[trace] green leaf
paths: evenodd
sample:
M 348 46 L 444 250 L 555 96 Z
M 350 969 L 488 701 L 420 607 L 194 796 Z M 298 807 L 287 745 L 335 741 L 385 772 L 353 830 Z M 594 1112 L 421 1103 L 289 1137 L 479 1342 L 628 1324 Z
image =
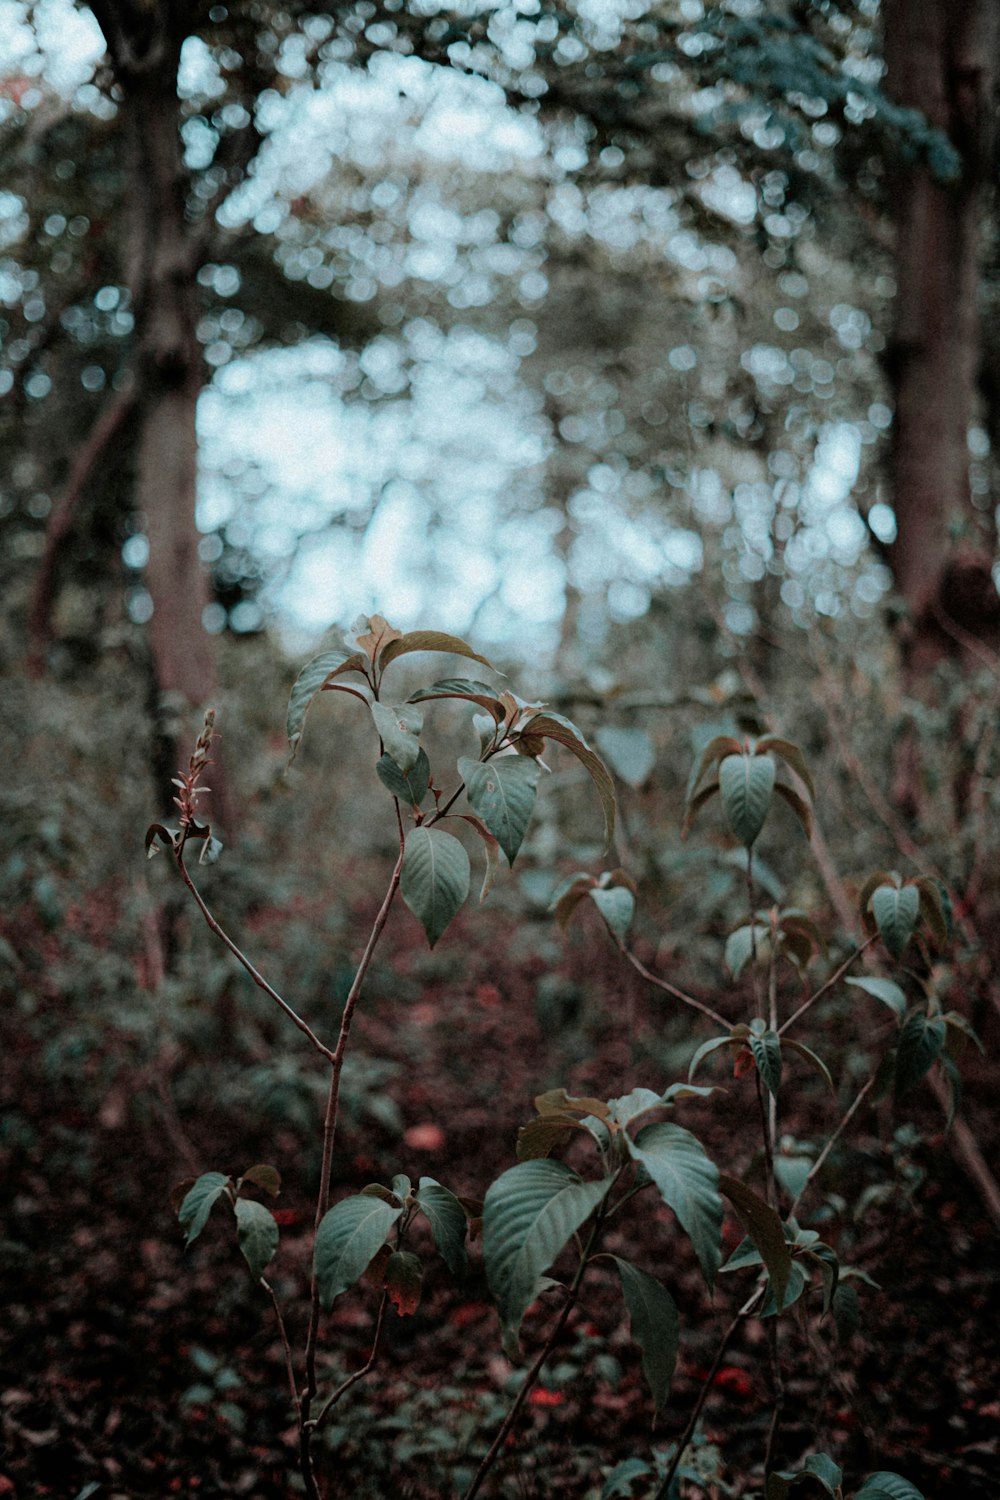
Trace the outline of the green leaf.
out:
M 527 736 L 553 740 L 569 749 L 581 762 L 591 777 L 600 798 L 604 817 L 605 847 L 609 847 L 613 839 L 616 811 L 616 802 L 613 782 L 603 762 L 590 748 L 580 731 L 571 721 L 556 713 L 540 713 L 528 719 L 522 732 Z
M 608 1100 L 608 1106 L 611 1117 L 621 1128 L 625 1128 L 636 1119 L 654 1109 L 663 1109 L 665 1102 L 662 1095 L 644 1087 L 637 1087 L 624 1096 Z
M 484 763 L 465 757 L 458 759 L 458 770 L 464 781 L 469 802 L 488 829 L 498 840 L 510 864 L 514 862 L 534 806 L 540 767 L 534 760 L 518 756 L 501 756 Z
M 491 717 L 490 722 L 491 737 L 497 721 L 504 718 L 504 708 L 495 691 L 488 685 L 477 681 L 461 679 L 443 679 L 410 694 L 407 701 L 412 703 L 445 699 L 452 699 L 469 701 L 487 709 Z
M 278 1248 L 279 1238 L 279 1229 L 274 1217 L 264 1205 L 254 1200 L 239 1198 L 235 1204 L 238 1243 L 241 1251 L 248 1264 L 254 1281 L 259 1281 Z
M 734 979 L 738 978 L 743 969 L 752 956 L 755 936 L 759 957 L 766 941 L 769 945 L 771 936 L 769 927 L 756 923 L 753 928 L 748 924 L 736 928 L 727 939 L 724 952 L 724 961 Z
M 896 1473 L 888 1471 L 878 1471 L 867 1476 L 861 1488 L 855 1492 L 854 1500 L 888 1500 L 916 1500 L 925 1500 L 923 1494 L 910 1482 Z
M 650 737 L 644 730 L 602 726 L 595 732 L 595 740 L 602 754 L 613 770 L 626 784 L 636 788 L 642 786 L 654 768 L 656 756 L 654 745 Z
M 929 1017 L 921 1013 L 914 1013 L 908 1017 L 901 1028 L 896 1055 L 894 1082 L 894 1090 L 897 1098 L 908 1091 L 923 1078 L 943 1050 L 946 1038 L 946 1024 L 942 1016 Z
M 861 1310 L 859 1297 L 854 1287 L 841 1281 L 834 1291 L 832 1301 L 832 1311 L 839 1344 L 846 1344 L 861 1325 Z
M 241 1177 L 239 1186 L 245 1183 L 254 1184 L 272 1196 L 279 1196 L 281 1187 L 281 1180 L 280 1175 L 274 1167 L 266 1164 L 258 1164 L 253 1166 Z
M 695 801 L 699 786 L 707 770 L 725 757 L 741 753 L 740 741 L 731 735 L 718 735 L 711 739 L 702 751 L 690 781 L 686 800 L 690 805 Z
M 669 1292 L 654 1277 L 627 1261 L 615 1256 L 614 1260 L 619 1274 L 633 1339 L 641 1350 L 643 1370 L 652 1394 L 655 1412 L 659 1411 L 666 1401 L 676 1365 L 679 1343 L 679 1323 L 677 1307 Z
M 901 957 L 912 935 L 919 915 L 920 903 L 920 893 L 914 885 L 897 888 L 891 885 L 883 885 L 876 888 L 871 897 L 871 910 L 880 935 L 889 953 L 896 959 Z
M 589 895 L 612 933 L 621 942 L 625 941 L 635 910 L 635 899 L 631 891 L 625 886 L 596 887 L 589 890 Z
M 470 814 L 459 814 L 460 817 L 474 828 L 482 841 L 486 862 L 486 868 L 478 902 L 484 902 L 492 888 L 499 870 L 499 858 L 500 846 L 498 841 L 489 831 L 480 819 Z
M 766 1268 L 777 1299 L 783 1301 L 793 1264 L 780 1217 L 766 1201 L 742 1182 L 726 1174 L 719 1174 L 720 1189 L 731 1201 L 744 1228 L 758 1250 Z
M 781 1040 L 782 1047 L 787 1048 L 803 1058 L 821 1077 L 831 1093 L 835 1093 L 833 1081 L 828 1068 L 819 1056 L 809 1048 L 800 1042 L 786 1037 Z
M 425 751 L 420 747 L 416 760 L 408 771 L 403 772 L 388 753 L 384 754 L 376 764 L 376 774 L 393 796 L 415 807 L 420 805 L 427 793 L 430 782 L 430 765 Z
M 486 1193 L 483 1212 L 483 1253 L 490 1289 L 496 1298 L 509 1345 L 515 1344 L 522 1317 L 536 1295 L 539 1281 L 571 1238 L 608 1193 L 611 1178 L 586 1182 L 562 1163 L 543 1159 L 522 1162 L 502 1174 Z
M 758 756 L 743 753 L 726 756 L 719 764 L 719 786 L 726 817 L 734 834 L 744 846 L 749 848 L 755 841 L 763 825 L 770 805 L 775 782 L 775 763 L 767 756 Z
M 463 1276 L 467 1268 L 467 1255 L 465 1245 L 467 1226 L 466 1215 L 457 1197 L 434 1179 L 426 1176 L 420 1178 L 416 1199 L 417 1205 L 429 1221 L 436 1248 L 452 1274 L 457 1277 Z
M 776 1095 L 779 1087 L 782 1071 L 782 1040 L 774 1030 L 767 1030 L 760 1034 L 751 1031 L 747 1039 L 755 1060 L 758 1072 L 767 1089 L 772 1095 Z
M 907 1007 L 906 997 L 901 987 L 892 981 L 881 978 L 847 978 L 845 983 L 867 993 L 892 1009 L 900 1018 L 905 1014 Z
M 179 1224 L 186 1230 L 185 1248 L 189 1247 L 198 1237 L 204 1228 L 212 1208 L 229 1182 L 229 1177 L 217 1172 L 209 1172 L 200 1175 L 185 1195 L 178 1211 Z
M 400 887 L 404 901 L 423 926 L 429 943 L 432 948 L 468 896 L 470 881 L 469 857 L 457 838 L 438 829 L 430 829 L 421 826 L 410 830 L 406 837 Z
M 727 1035 L 714 1038 L 702 1044 L 696 1051 L 689 1066 L 688 1077 L 690 1081 L 703 1060 L 722 1047 L 733 1045 L 738 1046 L 742 1045 L 744 1038 Z
M 517 1137 L 516 1154 L 518 1162 L 544 1158 L 549 1156 L 553 1150 L 567 1142 L 575 1130 L 586 1129 L 581 1120 L 567 1114 L 540 1116 L 519 1128 Z
M 423 723 L 422 713 L 410 704 L 392 705 L 376 701 L 371 706 L 372 716 L 386 752 L 402 772 L 406 773 L 415 767 L 420 751 L 419 736 Z
M 806 1459 L 803 1468 L 798 1471 L 776 1471 L 769 1476 L 766 1492 L 766 1500 L 784 1500 L 791 1490 L 804 1482 L 808 1482 L 811 1488 L 818 1483 L 833 1500 L 839 1495 L 843 1475 L 839 1466 L 826 1454 L 813 1454 Z
M 810 799 L 815 800 L 815 787 L 801 748 L 795 743 L 773 735 L 765 735 L 756 741 L 756 753 L 769 752 L 778 755 L 792 768 L 806 786 Z
M 672 1123 L 654 1123 L 643 1128 L 634 1140 L 626 1137 L 627 1147 L 632 1157 L 645 1168 L 667 1206 L 672 1210 L 691 1241 L 707 1283 L 713 1285 L 721 1259 L 722 1201 L 718 1189 L 719 1173 L 696 1138 L 688 1131 Z
M 634 1492 L 632 1486 L 634 1480 L 650 1475 L 654 1472 L 649 1462 L 636 1458 L 629 1458 L 618 1463 L 608 1475 L 600 1494 L 600 1500 L 621 1500 L 621 1497 L 631 1497 Z
M 802 1295 L 808 1283 L 808 1278 L 797 1260 L 793 1260 L 783 1301 L 781 1305 L 781 1312 L 785 1311 L 796 1303 Z M 774 1316 L 777 1309 L 777 1303 L 773 1292 L 773 1288 L 769 1287 L 767 1296 L 760 1312 L 761 1317 Z
M 465 641 L 452 635 L 435 631 L 417 631 L 407 633 L 389 642 L 381 651 L 378 657 L 379 670 L 383 672 L 392 661 L 403 655 L 419 651 L 429 651 L 462 656 L 477 661 L 495 671 L 490 660 L 475 652 Z
M 294 759 L 300 743 L 306 714 L 316 696 L 340 675 L 354 671 L 363 672 L 368 663 L 365 656 L 343 647 L 321 653 L 313 658 L 302 668 L 292 688 L 287 709 L 286 729 L 290 750 L 290 761 Z
M 387 1203 L 373 1195 L 359 1194 L 344 1199 L 328 1211 L 321 1222 L 316 1236 L 314 1258 L 316 1279 L 323 1308 L 328 1311 L 336 1298 L 358 1281 L 383 1245 L 390 1230 L 403 1212 L 402 1205 Z

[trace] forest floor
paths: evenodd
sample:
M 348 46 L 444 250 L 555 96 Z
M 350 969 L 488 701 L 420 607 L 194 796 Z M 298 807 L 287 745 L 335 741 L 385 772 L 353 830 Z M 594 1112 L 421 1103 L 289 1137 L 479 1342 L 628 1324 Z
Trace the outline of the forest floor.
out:
M 187 1254 L 168 1200 L 172 1184 L 195 1170 L 245 1171 L 253 1161 L 273 1161 L 285 1179 L 276 1210 L 284 1238 L 272 1275 L 296 1348 L 301 1345 L 317 1149 L 308 1118 L 321 1115 L 322 1093 L 281 1112 L 273 1088 L 258 1108 L 229 1101 L 229 1071 L 212 1072 L 235 1030 L 223 1007 L 201 1057 L 166 1041 L 137 1064 L 129 1034 L 103 1019 L 99 1053 L 53 1059 L 52 1034 L 66 1023 L 55 992 L 26 1019 L 10 1006 L 1 1063 L 3 1081 L 0 1381 L 0 1496 L 111 1500 L 173 1495 L 281 1500 L 299 1494 L 291 1404 L 273 1312 L 248 1275 L 222 1211 Z M 938 1107 L 925 1086 L 912 1094 L 901 1131 L 887 1104 L 867 1113 L 823 1181 L 833 1207 L 822 1232 L 881 1289 L 862 1288 L 862 1324 L 842 1348 L 816 1306 L 780 1322 L 787 1391 L 778 1451 L 787 1465 L 819 1447 L 844 1466 L 846 1492 L 874 1469 L 898 1470 L 933 1497 L 995 1498 L 1000 1461 L 1000 1310 L 997 1237 L 950 1152 Z M 485 924 L 473 913 L 429 956 L 408 919 L 392 929 L 355 1023 L 359 1065 L 340 1136 L 335 1172 L 337 1193 L 404 1171 L 476 1197 L 514 1160 L 514 1139 L 536 1093 L 554 1086 L 605 1097 L 682 1078 L 693 1045 L 663 999 L 622 967 L 601 934 L 587 931 L 565 950 L 555 978 L 513 922 Z M 651 1210 L 615 1243 L 667 1283 L 681 1308 L 681 1356 L 668 1403 L 656 1423 L 613 1273 L 594 1269 L 580 1306 L 484 1495 L 596 1500 L 616 1463 L 661 1453 L 681 1431 L 725 1327 L 750 1288 L 746 1274 L 721 1278 L 711 1303 L 687 1244 L 668 1212 Z M 428 1256 L 423 1301 L 413 1317 L 390 1315 L 378 1365 L 338 1406 L 320 1462 L 330 1495 L 428 1500 L 461 1495 L 517 1387 L 518 1370 L 505 1358 L 475 1245 L 468 1280 L 455 1286 L 436 1257 Z M 766 1333 L 750 1319 L 723 1359 L 706 1404 L 698 1456 L 707 1497 L 756 1495 L 772 1402 Z M 724 1170 L 752 1169 L 745 1124 L 752 1094 L 717 1068 L 727 1093 L 680 1105 L 676 1119 L 695 1131 Z M 333 1381 L 365 1362 L 379 1294 L 364 1284 L 339 1299 L 322 1326 L 322 1355 Z M 1000 1159 L 985 1066 L 971 1055 L 964 1108 L 989 1161 Z M 801 1140 L 829 1128 L 835 1107 L 809 1082 L 783 1106 L 782 1131 Z M 523 1351 L 530 1358 L 554 1312 L 544 1296 L 524 1322 Z M 650 1481 L 639 1479 L 616 1494 L 650 1495 Z M 198 1099 L 183 1081 L 197 1060 Z M 294 1031 L 274 1045 L 294 1054 Z

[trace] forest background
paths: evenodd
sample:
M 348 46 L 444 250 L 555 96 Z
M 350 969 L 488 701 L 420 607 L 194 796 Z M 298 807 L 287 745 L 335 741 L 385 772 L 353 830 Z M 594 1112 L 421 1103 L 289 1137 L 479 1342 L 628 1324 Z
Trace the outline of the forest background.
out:
M 227 849 L 210 876 L 213 901 L 310 1012 L 340 1004 L 393 847 L 359 725 L 317 706 L 309 751 L 285 774 L 284 707 L 294 675 L 328 628 L 380 610 L 398 627 L 453 630 L 593 736 L 619 784 L 617 862 L 638 885 L 637 952 L 720 993 L 740 874 L 722 829 L 680 843 L 684 790 L 698 751 L 717 734 L 778 730 L 805 747 L 818 789 L 811 851 L 789 822 L 763 851 L 770 899 L 817 913 L 834 947 L 857 932 L 856 890 L 872 868 L 938 878 L 954 912 L 954 949 L 933 956 L 935 983 L 979 1033 L 954 1124 L 936 1072 L 900 1113 L 872 1111 L 833 1210 L 896 1291 L 852 1346 L 852 1373 L 823 1393 L 824 1421 L 857 1468 L 903 1468 L 930 1493 L 985 1494 L 998 1439 L 995 1307 L 998 962 L 996 453 L 1000 439 L 1000 277 L 995 214 L 998 10 L 989 0 L 761 3 L 405 4 L 17 3 L 0 4 L 0 398 L 4 806 L 2 938 L 6 1300 L 5 1493 L 294 1494 L 275 1334 L 220 1234 L 183 1259 L 168 1189 L 209 1161 L 299 1160 L 280 1212 L 303 1239 L 319 1087 L 252 991 L 186 909 L 164 860 L 145 868 L 141 836 L 168 804 L 209 702 L 219 711 L 212 817 Z M 430 953 L 408 914 L 395 916 L 350 1063 L 338 1182 L 359 1185 L 402 1155 L 476 1193 L 506 1164 L 532 1095 L 568 1080 L 608 1091 L 683 1076 L 691 1029 L 621 964 L 596 921 L 559 934 L 547 909 L 564 875 L 603 864 L 579 768 L 555 759 L 516 869 Z M 369 1493 L 441 1494 L 489 1426 L 510 1379 L 483 1286 L 434 1293 L 391 1337 L 389 1382 L 358 1397 L 337 1431 L 343 1463 L 381 1435 Z M 583 1330 L 531 1414 L 533 1448 L 510 1493 L 600 1494 L 609 1470 L 650 1439 L 624 1337 L 599 1302 L 590 1325 L 613 1338 L 596 1374 Z M 707 1410 L 720 1452 L 715 1494 L 744 1493 L 762 1420 L 738 1350 Z M 363 1298 L 331 1319 L 350 1349 L 365 1349 L 373 1312 Z M 681 1411 L 708 1361 L 698 1331 L 676 1387 Z M 843 1002 L 838 1046 L 865 1049 L 861 1019 Z M 790 1156 L 811 1129 L 808 1110 L 785 1121 Z M 793 1459 L 812 1441 L 807 1421 L 787 1437 Z

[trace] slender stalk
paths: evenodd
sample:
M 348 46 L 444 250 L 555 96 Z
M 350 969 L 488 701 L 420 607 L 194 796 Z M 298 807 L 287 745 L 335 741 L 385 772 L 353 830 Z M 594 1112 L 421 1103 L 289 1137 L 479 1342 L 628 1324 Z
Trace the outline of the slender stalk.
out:
M 778 1320 L 777 1315 L 767 1321 L 768 1338 L 773 1387 L 773 1405 L 764 1458 L 764 1476 L 765 1486 L 772 1468 L 779 1429 L 785 1401 L 785 1391 L 778 1344 Z
M 731 1022 L 708 1005 L 683 991 L 650 971 L 624 944 L 621 940 L 615 938 L 619 951 L 629 964 L 648 982 L 708 1018 L 727 1031 L 731 1028 Z
M 865 1099 L 874 1087 L 877 1075 L 873 1075 L 863 1086 L 835 1129 L 828 1139 L 823 1149 L 811 1168 L 789 1211 L 789 1217 L 794 1216 L 808 1188 L 823 1166 L 834 1146 L 854 1117 Z
M 182 878 L 193 897 L 208 927 L 248 973 L 255 984 L 269 996 L 292 1022 L 307 1038 L 312 1046 L 330 1062 L 334 1063 L 334 1053 L 322 1043 L 309 1026 L 263 977 L 234 941 L 230 938 L 211 912 L 189 872 L 184 859 L 184 840 L 175 849 L 175 861 Z
M 337 1043 L 330 1056 L 331 1076 L 324 1121 L 322 1162 L 315 1219 L 317 1232 L 329 1205 L 334 1143 L 338 1118 L 341 1077 L 353 1016 L 375 949 L 383 931 L 400 882 L 404 855 L 404 835 L 397 802 L 397 818 L 400 836 L 399 853 L 382 903 L 373 925 L 344 1006 Z M 317 1391 L 316 1370 L 316 1353 L 320 1316 L 319 1291 L 314 1263 L 311 1279 L 310 1312 L 305 1354 L 305 1380 L 299 1399 L 300 1445 L 300 1462 L 309 1500 L 318 1500 L 312 1469 L 311 1446 L 315 1425 L 310 1420 L 310 1408 Z
M 379 1306 L 371 1350 L 367 1361 L 364 1366 L 345 1379 L 329 1396 L 316 1418 L 310 1419 L 305 1425 L 317 1431 L 323 1424 L 328 1414 L 352 1386 L 365 1377 L 373 1368 L 383 1327 L 384 1318 L 388 1302 L 388 1293 L 383 1293 Z
M 287 1373 L 293 1408 L 298 1406 L 298 1394 L 295 1377 L 293 1357 L 285 1323 L 277 1297 L 271 1285 L 265 1278 L 261 1277 L 260 1282 L 270 1297 L 275 1313 L 283 1346 Z
M 506 1441 L 530 1392 L 534 1386 L 543 1367 L 555 1346 L 578 1299 L 580 1286 L 590 1260 L 590 1255 L 602 1229 L 607 1210 L 603 1203 L 596 1216 L 562 1309 L 542 1347 L 532 1364 L 509 1411 L 481 1463 L 463 1500 L 474 1500 Z
M 763 1008 L 761 996 L 756 929 L 753 875 L 752 866 L 752 845 L 747 850 L 747 864 L 746 877 L 751 946 L 751 966 L 755 1014 L 763 1019 Z
M 683 1455 L 690 1443 L 723 1358 L 733 1338 L 741 1325 L 752 1312 L 756 1304 L 763 1296 L 763 1288 L 757 1288 L 748 1300 L 736 1314 L 724 1333 L 687 1424 L 679 1440 L 663 1480 L 653 1496 L 653 1500 L 666 1500 Z
M 869 950 L 878 940 L 878 933 L 868 937 L 838 968 L 824 983 L 821 987 L 812 994 L 778 1029 L 779 1036 L 784 1035 L 798 1020 L 833 988 L 853 965 L 859 957 Z

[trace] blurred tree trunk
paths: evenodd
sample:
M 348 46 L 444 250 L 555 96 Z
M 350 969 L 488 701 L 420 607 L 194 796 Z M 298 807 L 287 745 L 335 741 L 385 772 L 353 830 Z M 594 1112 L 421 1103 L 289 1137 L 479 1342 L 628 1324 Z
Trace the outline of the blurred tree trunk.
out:
M 937 661 L 974 641 L 995 642 L 1000 624 L 1000 601 L 990 575 L 995 552 L 992 517 L 975 513 L 971 505 L 967 435 L 976 414 L 976 392 L 981 356 L 979 297 L 985 189 L 991 175 L 994 93 L 1000 32 L 998 0 L 887 0 L 885 15 L 888 91 L 900 105 L 921 110 L 933 125 L 946 132 L 962 156 L 962 171 L 953 182 L 938 181 L 924 163 L 901 167 L 895 187 L 897 215 L 897 287 L 895 325 L 888 362 L 895 389 L 894 499 L 898 530 L 890 558 L 897 585 L 910 611 L 905 663 L 912 683 L 922 678 Z
M 192 733 L 183 710 L 203 706 L 216 690 L 215 652 L 201 619 L 209 597 L 206 573 L 199 558 L 196 520 L 197 454 L 196 415 L 204 368 L 197 338 L 196 278 L 200 248 L 197 233 L 186 216 L 188 180 L 182 154 L 177 76 L 183 42 L 201 14 L 197 3 L 134 4 L 132 0 L 96 0 L 92 7 L 105 36 L 121 98 L 128 189 L 127 276 L 136 323 L 138 428 L 136 462 L 137 503 L 150 547 L 145 581 L 154 606 L 149 637 L 157 702 L 156 773 L 158 781 L 168 780 L 187 753 L 177 737 Z M 221 765 L 213 774 L 213 817 L 229 823 Z

